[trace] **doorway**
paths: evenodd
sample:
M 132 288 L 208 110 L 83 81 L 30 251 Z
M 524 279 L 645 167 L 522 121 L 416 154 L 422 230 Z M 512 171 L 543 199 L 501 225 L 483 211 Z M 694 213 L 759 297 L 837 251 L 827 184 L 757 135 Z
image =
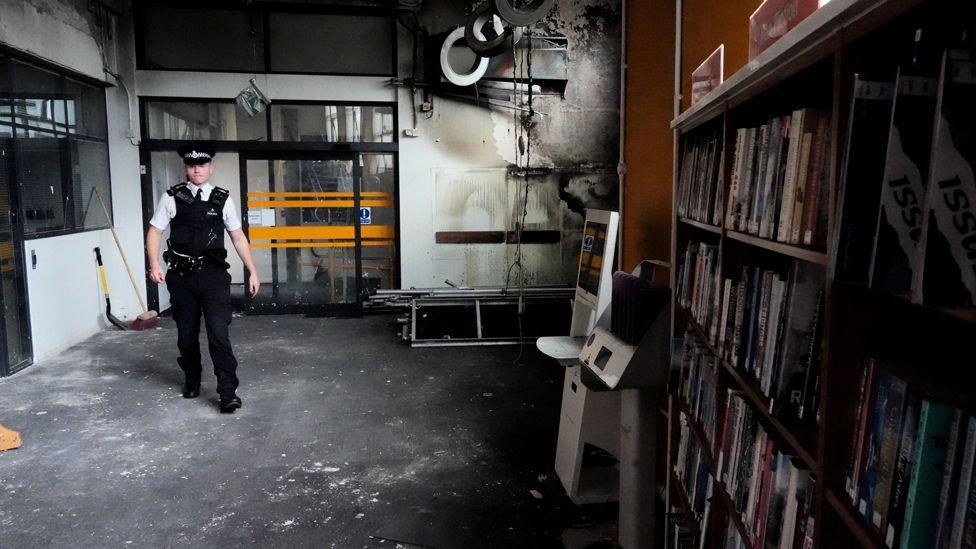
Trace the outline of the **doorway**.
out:
M 0 330 L 4 341 L 0 348 L 0 377 L 11 374 L 29 365 L 32 360 L 32 348 L 27 303 L 26 283 L 24 269 L 22 228 L 18 226 L 13 200 L 16 190 L 14 185 L 12 139 L 0 136 L 0 308 L 4 312 L 0 317 Z
M 240 153 L 242 219 L 264 289 L 256 298 L 245 297 L 246 311 L 257 314 L 296 313 L 330 315 L 360 314 L 362 299 L 373 289 L 395 287 L 398 268 L 396 224 L 397 204 L 394 155 L 389 153 L 334 152 L 330 151 L 300 152 L 261 151 Z

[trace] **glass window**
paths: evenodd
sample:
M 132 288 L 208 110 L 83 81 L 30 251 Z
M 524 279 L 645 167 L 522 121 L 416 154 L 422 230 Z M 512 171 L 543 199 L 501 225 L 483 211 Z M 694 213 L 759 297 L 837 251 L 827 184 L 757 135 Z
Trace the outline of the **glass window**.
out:
M 332 142 L 395 142 L 393 105 L 368 106 L 352 105 L 297 105 L 272 103 L 271 108 L 273 139 L 277 141 Z
M 271 13 L 270 18 L 270 70 L 276 72 L 315 73 L 365 75 L 392 75 L 394 71 L 392 19 L 386 16 L 340 15 L 325 14 Z
M 17 184 L 19 208 L 23 213 L 25 236 L 39 236 L 108 226 L 108 221 L 97 202 L 91 202 L 96 187 L 109 208 L 110 190 L 105 99 L 104 89 L 77 81 L 51 70 L 0 55 L 0 75 L 11 75 L 11 79 L 0 79 L 0 138 L 9 139 L 7 150 L 12 152 L 15 179 L 11 184 Z M 9 192 L 5 185 L 0 192 Z
M 105 204 L 105 208 L 109 208 L 110 193 L 108 151 L 107 144 L 102 142 L 71 139 L 70 144 L 71 174 L 72 184 L 70 188 L 71 196 L 65 203 L 67 217 L 74 220 L 73 227 L 81 229 L 95 228 L 107 226 L 110 220 L 106 218 L 99 202 L 99 197 Z M 93 195 L 96 188 L 99 196 Z
M 152 101 L 147 104 L 148 133 L 150 139 L 193 140 L 216 140 L 247 141 L 266 140 L 266 116 L 249 117 L 232 102 L 176 102 Z
M 263 13 L 256 11 L 202 9 L 159 6 L 145 6 L 138 11 L 139 25 L 143 50 L 142 68 L 149 69 L 217 70 L 222 71 L 264 71 L 264 40 Z
M 24 234 L 34 234 L 64 230 L 66 227 L 64 206 L 65 202 L 62 160 L 64 139 L 48 138 L 15 139 L 15 166 L 24 216 Z

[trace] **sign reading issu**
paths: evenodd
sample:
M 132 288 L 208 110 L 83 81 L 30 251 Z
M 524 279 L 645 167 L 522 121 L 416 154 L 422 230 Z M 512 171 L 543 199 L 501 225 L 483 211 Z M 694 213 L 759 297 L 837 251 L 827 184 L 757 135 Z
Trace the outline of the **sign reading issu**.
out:
M 885 186 L 881 198 L 882 212 L 898 237 L 898 241 L 906 257 L 914 258 L 916 248 L 921 239 L 924 218 L 925 180 L 928 163 L 925 158 L 912 158 L 911 151 L 918 155 L 927 157 L 927 151 L 920 151 L 921 146 L 911 146 L 903 140 L 903 125 L 908 132 L 905 138 L 931 143 L 923 134 L 931 135 L 931 123 L 924 127 L 916 127 L 910 117 L 916 111 L 933 113 L 938 81 L 933 78 L 921 78 L 899 74 L 895 112 L 889 134 L 884 176 Z
M 930 207 L 935 219 L 938 230 L 946 239 L 951 256 L 959 270 L 962 284 L 968 293 L 970 304 L 976 303 L 976 175 L 973 170 L 976 163 L 976 126 L 972 98 L 976 92 L 976 63 L 949 62 L 942 94 L 933 150 L 932 173 L 933 188 L 929 192 Z M 928 249 L 926 253 L 938 253 Z

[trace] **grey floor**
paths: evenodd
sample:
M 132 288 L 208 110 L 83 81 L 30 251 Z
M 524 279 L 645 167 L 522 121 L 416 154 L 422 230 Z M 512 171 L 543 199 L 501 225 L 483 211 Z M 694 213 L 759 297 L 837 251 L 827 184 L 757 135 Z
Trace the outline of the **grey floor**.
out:
M 606 508 L 580 509 L 569 504 L 551 473 L 563 372 L 528 346 L 518 366 L 514 347 L 411 349 L 396 340 L 391 316 L 344 319 L 236 316 L 231 329 L 240 364 L 242 410 L 232 416 L 217 413 L 213 375 L 205 375 L 202 397 L 193 401 L 180 398 L 181 371 L 176 367 L 175 332 L 171 319 L 163 319 L 159 329 L 145 332 L 104 332 L 46 362 L 0 381 L 0 423 L 22 432 L 24 447 L 0 454 L 0 547 L 438 547 L 563 547 L 563 542 L 611 516 Z

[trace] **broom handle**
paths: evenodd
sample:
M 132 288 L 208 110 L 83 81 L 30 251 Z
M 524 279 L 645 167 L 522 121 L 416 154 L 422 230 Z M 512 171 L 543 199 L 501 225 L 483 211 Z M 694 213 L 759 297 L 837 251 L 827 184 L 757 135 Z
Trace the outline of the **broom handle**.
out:
M 114 223 L 112 222 L 107 209 L 96 186 L 93 190 L 99 202 L 106 218 L 110 224 L 110 230 L 119 251 L 133 288 L 136 294 L 138 302 L 143 313 L 148 311 L 146 306 L 143 301 L 132 271 L 129 265 L 114 227 Z

